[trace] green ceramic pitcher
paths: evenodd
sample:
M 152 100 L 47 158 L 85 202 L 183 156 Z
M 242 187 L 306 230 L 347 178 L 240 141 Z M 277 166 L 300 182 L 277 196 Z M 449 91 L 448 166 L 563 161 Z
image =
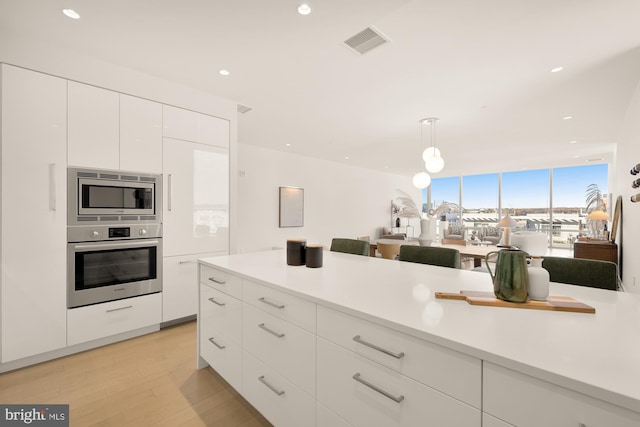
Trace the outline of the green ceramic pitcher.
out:
M 517 303 L 521 303 L 526 302 L 528 298 L 529 278 L 527 267 L 527 253 L 520 250 L 505 250 L 489 252 L 484 259 L 492 279 L 494 287 L 494 293 L 497 298 L 506 301 Z M 491 270 L 488 260 L 492 254 L 497 254 L 497 260 L 495 270 L 495 274 Z

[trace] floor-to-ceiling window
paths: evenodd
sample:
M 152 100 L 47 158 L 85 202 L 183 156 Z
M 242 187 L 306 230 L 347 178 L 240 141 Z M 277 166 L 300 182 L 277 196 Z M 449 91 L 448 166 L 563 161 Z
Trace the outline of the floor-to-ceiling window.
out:
M 611 209 L 607 194 L 608 168 L 606 164 L 588 165 L 590 166 L 557 168 L 552 170 L 552 181 L 553 207 L 552 211 L 554 222 L 558 227 L 553 239 L 553 245 L 557 247 L 571 247 L 577 236 L 582 233 L 587 233 L 586 217 L 588 213 L 586 209 L 589 197 L 599 196 L 594 192 L 598 192 L 609 214 Z
M 542 232 L 547 234 L 550 246 L 571 248 L 578 234 L 585 231 L 588 199 L 601 196 L 609 215 L 611 209 L 607 187 L 608 175 L 608 164 L 593 165 L 524 171 L 507 172 L 459 177 L 434 178 L 426 194 L 429 208 L 435 209 L 445 202 L 455 204 L 454 208 L 446 210 L 439 218 L 455 223 L 461 220 L 467 231 L 491 224 L 495 225 L 496 221 L 508 214 L 518 222 L 518 229 Z
M 495 226 L 498 220 L 499 198 L 499 173 L 488 174 L 465 176 L 462 177 L 462 216 L 465 227 L 472 230 L 472 235 L 478 232 L 482 227 L 489 226 Z

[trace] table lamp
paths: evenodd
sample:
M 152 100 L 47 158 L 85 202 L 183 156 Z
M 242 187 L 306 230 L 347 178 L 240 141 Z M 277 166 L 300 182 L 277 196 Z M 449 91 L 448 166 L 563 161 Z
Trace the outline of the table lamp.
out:
M 507 214 L 506 216 L 501 219 L 497 226 L 504 229 L 504 237 L 503 244 L 497 246 L 502 247 L 507 247 L 507 248 L 511 247 L 510 240 L 510 229 L 518 226 L 516 221 L 511 217 Z
M 610 219 L 609 215 L 605 212 L 601 210 L 593 210 L 585 219 L 592 221 L 594 232 L 596 238 L 600 238 L 602 234 L 603 225 L 604 221 L 606 221 Z

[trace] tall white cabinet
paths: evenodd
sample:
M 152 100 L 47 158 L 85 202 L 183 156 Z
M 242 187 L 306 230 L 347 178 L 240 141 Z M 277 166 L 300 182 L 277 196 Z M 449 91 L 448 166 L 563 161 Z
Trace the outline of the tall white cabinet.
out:
M 229 121 L 191 111 L 163 105 L 163 127 L 164 131 L 163 154 L 164 205 L 163 210 L 163 321 L 166 322 L 196 314 L 198 306 L 198 291 L 196 285 L 197 269 L 196 258 L 229 253 Z
M 1 362 L 3 363 L 66 347 L 66 164 L 67 80 L 2 64 L 1 189 L 1 259 L 2 267 L 0 287 L 1 315 Z

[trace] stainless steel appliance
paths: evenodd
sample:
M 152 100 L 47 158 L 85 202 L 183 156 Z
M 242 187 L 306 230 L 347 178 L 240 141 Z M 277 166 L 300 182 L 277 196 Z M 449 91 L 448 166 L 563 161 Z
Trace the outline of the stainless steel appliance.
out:
M 141 221 L 152 223 L 162 223 L 162 179 L 161 175 L 129 172 L 75 168 L 68 168 L 68 226 L 85 225 L 89 223 L 137 223 Z
M 68 173 L 69 203 L 67 238 L 67 307 L 72 308 L 162 291 L 162 270 L 161 175 L 69 168 Z

